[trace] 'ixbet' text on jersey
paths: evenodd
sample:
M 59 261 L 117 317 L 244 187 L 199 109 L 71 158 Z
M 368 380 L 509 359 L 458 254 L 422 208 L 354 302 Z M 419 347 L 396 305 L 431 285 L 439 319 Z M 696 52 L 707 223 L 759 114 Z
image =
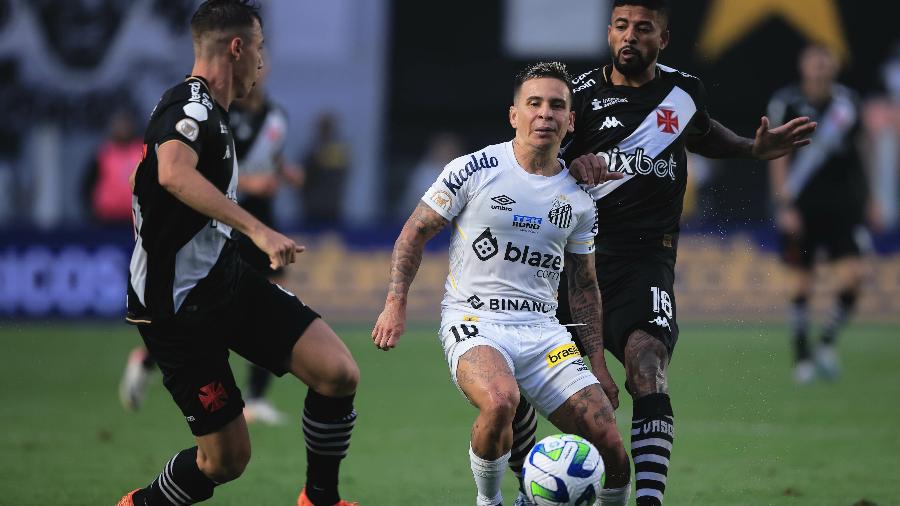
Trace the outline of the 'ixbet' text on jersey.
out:
M 610 80 L 610 67 L 595 69 L 580 76 L 573 81 L 576 90 L 573 105 L 576 120 L 575 131 L 565 144 L 564 159 L 570 161 L 585 153 L 594 153 L 606 161 L 610 170 L 625 174 L 622 179 L 609 181 L 590 190 L 598 204 L 598 249 L 623 253 L 639 243 L 664 245 L 664 237 L 677 234 L 687 177 L 685 143 L 688 136 L 706 134 L 710 125 L 702 83 L 695 77 L 662 65 L 657 65 L 656 78 L 641 87 L 616 86 Z

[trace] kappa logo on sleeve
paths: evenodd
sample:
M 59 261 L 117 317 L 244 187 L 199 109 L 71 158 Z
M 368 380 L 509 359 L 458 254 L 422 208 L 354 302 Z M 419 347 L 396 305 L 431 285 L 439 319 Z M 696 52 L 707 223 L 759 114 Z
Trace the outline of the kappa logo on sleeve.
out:
M 581 355 L 575 343 L 571 342 L 559 346 L 550 351 L 546 356 L 546 361 L 549 368 L 555 367 L 569 358 L 580 358 Z
M 184 118 L 178 122 L 175 127 L 176 131 L 192 142 L 197 140 L 199 133 L 199 125 L 192 119 L 188 118 Z

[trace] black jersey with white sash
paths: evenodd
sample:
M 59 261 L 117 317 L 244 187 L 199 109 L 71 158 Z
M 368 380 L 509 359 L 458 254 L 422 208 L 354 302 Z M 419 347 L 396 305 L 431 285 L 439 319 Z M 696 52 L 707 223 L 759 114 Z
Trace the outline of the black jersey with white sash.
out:
M 592 70 L 573 80 L 574 94 L 575 131 L 564 144 L 563 157 L 568 163 L 584 153 L 595 153 L 607 161 L 610 170 L 624 173 L 624 179 L 607 182 L 589 191 L 596 201 L 599 222 L 596 243 L 598 253 L 624 254 L 649 247 L 675 248 L 687 179 L 685 143 L 688 136 L 702 136 L 709 132 L 710 124 L 704 87 L 697 77 L 657 64 L 656 78 L 640 87 L 617 86 L 610 81 L 610 66 Z
M 197 310 L 199 306 L 218 306 L 230 297 L 238 272 L 238 257 L 231 238 L 232 227 L 211 219 L 178 200 L 159 183 L 157 148 L 168 142 L 182 142 L 199 156 L 196 169 L 229 199 L 235 201 L 238 172 L 234 143 L 229 125 L 228 113 L 212 99 L 206 81 L 197 77 L 191 77 L 164 93 L 151 115 L 144 139 L 144 156 L 137 169 L 133 194 L 133 207 L 136 241 L 130 265 L 128 293 L 129 320 L 138 324 L 171 317 L 183 309 L 185 302 L 198 284 L 204 283 L 204 297 L 191 302 L 190 309 Z
M 827 100 L 817 103 L 810 101 L 798 86 L 788 86 L 777 91 L 769 102 L 768 111 L 770 122 L 776 127 L 796 117 L 805 116 L 819 123 L 812 137 L 810 146 L 791 155 L 785 190 L 789 199 L 803 212 L 809 214 L 829 214 L 838 213 L 855 222 L 863 220 L 863 210 L 868 193 L 868 186 L 856 142 L 861 126 L 859 99 L 853 90 L 838 84 L 833 84 L 831 96 Z

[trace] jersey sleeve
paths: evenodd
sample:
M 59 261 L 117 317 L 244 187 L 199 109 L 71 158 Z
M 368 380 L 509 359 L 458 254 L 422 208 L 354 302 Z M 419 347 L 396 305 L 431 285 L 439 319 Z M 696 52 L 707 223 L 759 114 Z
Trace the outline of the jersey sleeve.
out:
M 707 134 L 712 126 L 707 104 L 707 95 L 704 86 L 699 79 L 693 78 L 695 82 L 695 86 L 691 94 L 691 96 L 694 101 L 696 107 L 696 111 L 688 126 L 687 135 L 694 137 L 703 136 Z
M 572 234 L 568 237 L 565 250 L 571 253 L 578 254 L 592 254 L 595 250 L 594 240 L 598 230 L 597 210 L 592 199 L 586 197 L 584 206 L 578 216 L 578 220 Z
M 470 167 L 471 160 L 465 156 L 452 161 L 446 165 L 437 179 L 429 188 L 421 199 L 426 204 L 443 217 L 449 221 L 458 216 L 474 193 L 475 180 L 473 176 L 475 172 Z
M 206 135 L 209 128 L 209 109 L 201 103 L 184 100 L 171 103 L 158 117 L 155 131 L 158 132 L 155 144 L 160 145 L 169 140 L 178 140 L 192 148 L 199 157 L 202 153 L 202 141 Z

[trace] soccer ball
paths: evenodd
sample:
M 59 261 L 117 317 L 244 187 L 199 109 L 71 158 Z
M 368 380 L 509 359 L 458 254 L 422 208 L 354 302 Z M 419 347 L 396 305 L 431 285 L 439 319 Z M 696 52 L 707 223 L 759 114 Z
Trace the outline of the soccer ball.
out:
M 598 450 L 586 440 L 576 435 L 564 434 L 557 434 L 543 438 L 530 451 L 524 464 L 523 477 L 523 487 L 529 500 L 539 506 L 594 506 L 605 478 L 605 468 Z

